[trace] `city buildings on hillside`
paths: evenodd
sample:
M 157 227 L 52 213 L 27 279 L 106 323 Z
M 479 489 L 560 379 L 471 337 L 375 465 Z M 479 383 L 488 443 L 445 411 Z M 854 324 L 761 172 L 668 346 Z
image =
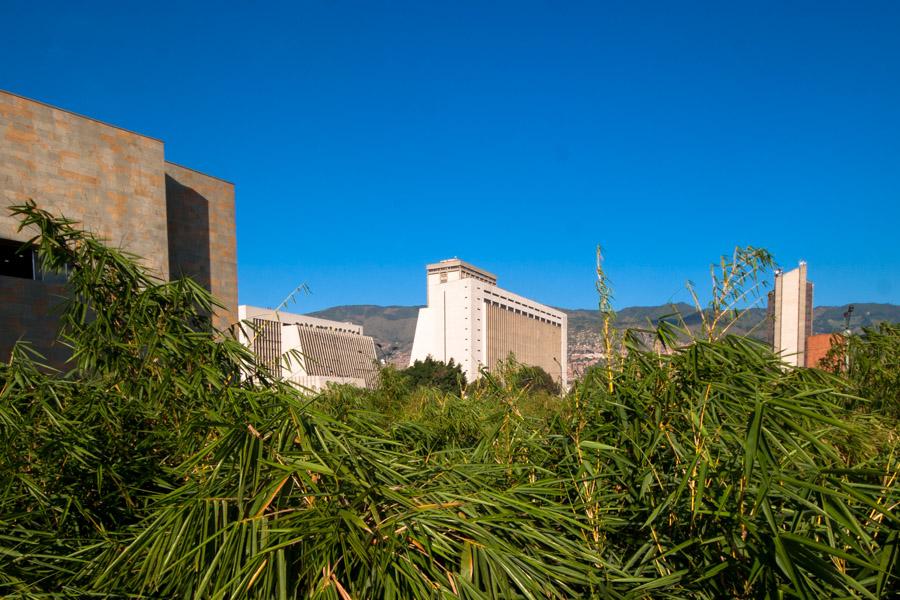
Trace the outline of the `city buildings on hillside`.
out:
M 429 357 L 444 361 L 452 359 L 461 366 L 470 381 L 477 378 L 482 367 L 492 370 L 512 353 L 520 363 L 541 367 L 565 388 L 567 384 L 567 316 L 562 312 L 499 288 L 494 275 L 458 259 L 450 259 L 426 266 L 427 305 L 419 311 L 410 363 Z
M 246 325 L 239 335 L 241 341 L 251 349 L 274 376 L 311 390 L 321 390 L 331 383 L 351 384 L 360 387 L 374 387 L 377 380 L 377 362 L 373 337 L 364 336 L 362 326 L 273 310 L 241 305 L 238 310 L 240 321 Z
M 780 354 L 786 363 L 796 366 L 806 366 L 806 356 L 807 340 L 812 334 L 813 306 L 813 284 L 807 280 L 807 266 L 805 261 L 801 261 L 797 269 L 787 272 L 776 270 L 774 288 L 768 295 L 767 318 L 769 341 L 776 353 Z
M 17 231 L 19 223 L 5 207 L 33 199 L 38 207 L 79 222 L 79 226 L 140 257 L 163 280 L 188 275 L 206 287 L 226 308 L 214 315 L 215 324 L 223 328 L 237 319 L 237 287 L 234 192 L 232 183 L 165 161 L 164 142 L 0 90 L 0 361 L 7 360 L 12 345 L 21 338 L 29 341 L 57 365 L 65 359 L 66 349 L 54 344 L 57 326 L 52 309 L 62 291 L 62 276 L 44 272 L 31 249 L 21 246 L 37 232 L 29 230 Z

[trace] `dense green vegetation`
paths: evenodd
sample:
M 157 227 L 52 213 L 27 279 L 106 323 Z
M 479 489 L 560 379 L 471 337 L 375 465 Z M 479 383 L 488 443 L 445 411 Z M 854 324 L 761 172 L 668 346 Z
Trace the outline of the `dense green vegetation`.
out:
M 408 379 L 411 386 L 415 388 L 420 387 L 431 387 L 449 393 L 460 393 L 466 388 L 466 377 L 461 367 L 451 358 L 448 363 L 436 360 L 429 356 L 424 360 L 417 360 L 409 367 L 403 370 L 403 375 Z
M 845 339 L 841 336 L 833 339 L 832 347 L 828 354 L 822 361 L 821 367 L 833 373 L 845 373 L 852 393 L 857 399 L 852 403 L 865 410 L 889 416 L 895 419 L 900 419 L 900 346 L 897 342 L 900 337 L 900 323 L 892 323 L 882 322 L 877 327 L 863 328 L 862 334 Z
M 375 390 L 336 387 L 313 397 L 271 379 L 246 350 L 228 336 L 209 333 L 207 317 L 214 302 L 192 281 L 154 281 L 134 261 L 30 205 L 17 208 L 25 223 L 42 231 L 35 242 L 49 267 L 69 265 L 71 296 L 63 311 L 60 340 L 72 348 L 72 365 L 64 374 L 40 366 L 40 358 L 21 345 L 0 369 L 0 594 L 25 597 L 72 596 L 239 598 L 573 598 L 887 598 L 900 584 L 896 395 L 886 379 L 784 367 L 764 344 L 714 331 L 666 355 L 685 334 L 668 325 L 625 339 L 622 358 L 589 371 L 564 397 L 536 389 L 511 366 L 462 390 L 415 386 L 397 370 L 385 369 Z M 899 329 L 886 327 L 850 346 L 861 355 L 897 357 Z M 896 379 L 897 363 L 883 363 L 879 372 Z

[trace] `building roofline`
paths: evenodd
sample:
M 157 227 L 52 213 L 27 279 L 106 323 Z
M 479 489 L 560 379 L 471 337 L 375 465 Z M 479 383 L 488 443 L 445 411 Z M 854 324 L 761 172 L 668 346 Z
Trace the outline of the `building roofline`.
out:
M 316 323 L 324 326 L 358 328 L 361 333 L 357 335 L 364 335 L 364 326 L 347 321 L 340 321 L 296 313 L 275 309 L 244 304 L 238 306 L 239 313 L 243 312 L 247 314 L 249 318 L 260 318 L 270 320 L 281 323 L 283 325 L 292 325 L 304 321 L 308 324 Z
M 558 318 L 567 323 L 568 315 L 562 310 L 557 308 L 540 302 L 492 284 L 491 287 L 495 288 L 496 292 L 489 290 L 491 293 L 502 297 L 505 294 L 511 300 L 533 309 L 538 309 L 553 315 Z
M 490 272 L 458 258 L 452 258 L 439 261 L 435 263 L 426 264 L 426 271 L 436 268 L 451 266 L 460 266 L 471 270 L 483 275 L 488 278 L 497 280 L 497 276 Z
M 31 102 L 56 110 L 115 129 L 141 137 L 159 142 L 163 144 L 166 143 L 162 139 L 144 134 L 92 117 L 45 102 L 6 90 L 0 88 L 0 93 Z
M 115 129 L 144 138 L 159 142 L 165 146 L 165 142 L 162 139 L 144 134 L 85 115 L 36 99 L 2 89 L 0 89 L 0 93 L 13 97 L 28 101 L 51 109 L 56 110 L 108 127 Z M 175 162 L 163 159 L 165 163 L 194 172 L 201 175 L 215 179 L 234 186 L 234 182 Z
M 164 160 L 165 164 L 171 165 L 208 177 L 219 180 L 232 186 L 237 185 L 233 182 L 225 179 L 178 163 L 168 160 Z
M 486 291 L 489 296 L 495 296 L 521 305 L 531 309 L 546 313 L 563 321 L 567 322 L 568 316 L 564 310 L 550 305 L 544 304 L 538 301 L 521 295 L 501 287 L 495 284 L 482 282 L 471 278 L 466 278 L 439 284 L 442 286 L 479 286 Z

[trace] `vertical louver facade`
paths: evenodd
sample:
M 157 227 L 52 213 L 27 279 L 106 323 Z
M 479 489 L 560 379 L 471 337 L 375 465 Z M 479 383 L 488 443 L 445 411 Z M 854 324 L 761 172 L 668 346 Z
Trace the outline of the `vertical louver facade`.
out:
M 239 309 L 240 319 L 249 325 L 241 335 L 242 341 L 255 352 L 260 362 L 274 375 L 304 388 L 320 390 L 330 384 L 348 384 L 363 387 L 374 387 L 377 381 L 378 370 L 374 341 L 371 337 L 363 335 L 362 326 L 301 315 L 241 305 Z

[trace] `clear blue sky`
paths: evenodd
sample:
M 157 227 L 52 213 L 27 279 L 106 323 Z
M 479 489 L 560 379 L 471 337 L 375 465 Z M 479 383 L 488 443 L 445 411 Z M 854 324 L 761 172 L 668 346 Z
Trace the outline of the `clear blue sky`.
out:
M 707 265 L 739 243 L 767 247 L 785 267 L 807 259 L 819 304 L 900 301 L 900 2 L 470 2 L 363 2 L 333 1 L 216 3 L 172 2 L 59 3 L 7 0 L 0 3 L 0 87 L 162 139 L 169 159 L 236 182 L 240 302 L 274 306 L 298 284 L 307 282 L 314 293 L 293 307 L 300 313 L 338 304 L 423 304 L 425 263 L 456 255 L 499 274 L 502 287 L 563 308 L 596 306 L 592 276 L 595 244 L 603 243 L 618 307 L 684 300 L 686 278 L 706 287 Z

